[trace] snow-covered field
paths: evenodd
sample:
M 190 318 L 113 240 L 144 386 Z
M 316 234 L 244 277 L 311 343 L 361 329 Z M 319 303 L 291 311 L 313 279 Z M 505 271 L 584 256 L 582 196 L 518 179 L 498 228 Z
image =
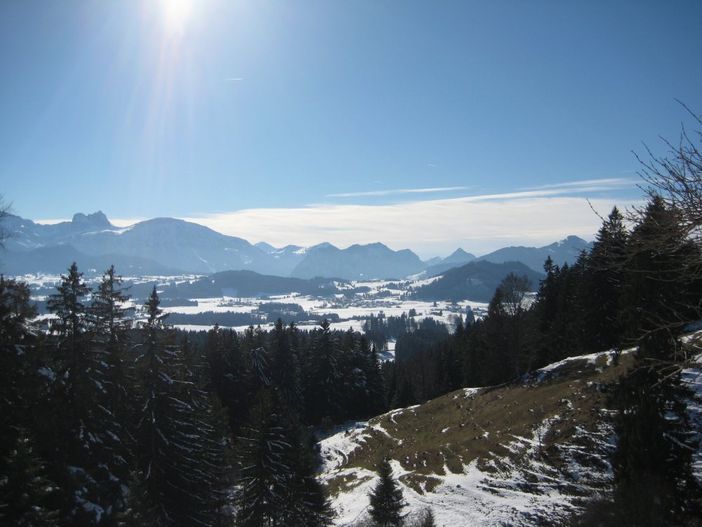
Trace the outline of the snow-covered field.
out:
M 437 525 L 446 527 L 471 526 L 533 525 L 532 520 L 536 514 L 553 518 L 555 523 L 566 520 L 567 515 L 574 510 L 571 504 L 573 497 L 559 491 L 559 480 L 545 486 L 546 492 L 530 492 L 524 490 L 525 475 L 546 479 L 552 471 L 538 456 L 540 440 L 559 420 L 555 419 L 547 422 L 533 432 L 532 437 L 519 437 L 505 446 L 524 460 L 517 466 L 507 457 L 498 459 L 499 473 L 487 472 L 479 468 L 478 460 L 474 460 L 463 466 L 463 473 L 454 473 L 445 465 L 443 474 L 431 475 L 440 481 L 432 490 L 420 494 L 408 486 L 400 483 L 407 506 L 405 510 L 411 517 L 420 514 L 427 506 L 433 510 Z M 332 478 L 347 477 L 353 481 L 362 482 L 349 491 L 340 493 L 332 498 L 332 504 L 337 514 L 334 524 L 341 527 L 351 527 L 365 518 L 368 511 L 368 496 L 377 481 L 377 474 L 364 468 L 342 468 L 346 457 L 363 443 L 368 424 L 358 422 L 353 430 L 336 434 L 319 442 L 324 461 L 323 481 Z M 390 460 L 395 480 L 410 473 L 397 460 Z M 601 478 L 610 478 L 608 473 L 597 474 Z M 610 431 L 603 430 L 603 437 Z
M 294 293 L 264 297 L 239 298 L 225 296 L 213 298 L 190 298 L 196 305 L 162 305 L 164 313 L 193 315 L 206 312 L 221 313 L 257 313 L 262 305 L 270 303 L 297 304 L 315 319 L 328 316 L 331 321 L 330 327 L 334 330 L 344 330 L 362 331 L 364 322 L 372 316 L 398 316 L 412 312 L 416 323 L 428 317 L 443 323 L 453 330 L 459 317 L 465 318 L 469 307 L 475 317 L 480 318 L 486 312 L 487 304 L 468 300 L 457 302 L 439 301 L 435 302 L 421 301 L 406 298 L 409 290 L 426 284 L 437 278 L 395 281 L 381 280 L 368 280 L 336 284 L 341 292 L 331 297 L 311 296 Z M 33 300 L 44 302 L 60 282 L 62 276 L 41 274 L 15 277 L 29 284 L 33 291 Z M 155 282 L 160 286 L 196 281 L 201 276 L 185 275 L 180 277 L 165 276 L 123 277 L 126 284 L 139 284 Z M 174 324 L 179 329 L 194 331 L 210 330 L 214 325 L 186 324 Z M 134 308 L 134 315 L 137 320 L 143 320 L 145 315 L 139 302 L 130 300 L 125 307 Z M 320 324 L 317 320 L 298 322 L 300 330 L 312 330 Z M 86 277 L 87 284 L 93 288 L 100 280 L 100 275 Z M 394 354 L 394 342 L 390 341 L 384 358 L 391 358 Z M 225 326 L 220 323 L 220 327 L 242 331 L 249 326 Z M 270 324 L 260 324 L 265 329 L 274 326 Z M 44 314 L 41 318 L 52 318 Z

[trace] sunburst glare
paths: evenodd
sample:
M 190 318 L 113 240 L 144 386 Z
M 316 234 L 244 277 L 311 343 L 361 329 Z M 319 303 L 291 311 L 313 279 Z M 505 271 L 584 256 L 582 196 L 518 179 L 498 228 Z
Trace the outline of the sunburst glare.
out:
M 161 0 L 164 22 L 165 31 L 170 35 L 181 35 L 185 30 L 192 15 L 193 0 Z

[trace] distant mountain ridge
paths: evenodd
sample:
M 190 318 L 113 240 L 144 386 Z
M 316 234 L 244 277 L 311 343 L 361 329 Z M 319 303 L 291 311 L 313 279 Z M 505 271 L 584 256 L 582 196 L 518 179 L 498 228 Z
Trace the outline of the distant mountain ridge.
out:
M 571 263 L 575 262 L 582 251 L 589 251 L 592 247 L 592 243 L 588 242 L 577 236 L 570 235 L 563 240 L 538 248 L 533 247 L 513 246 L 500 249 L 483 256 L 477 259 L 497 263 L 501 263 L 518 261 L 524 263 L 532 269 L 541 272 L 546 259 L 550 256 L 554 263 L 561 266 L 565 263 Z
M 434 276 L 442 273 L 452 268 L 457 267 L 476 260 L 476 256 L 463 250 L 462 248 L 459 248 L 450 255 L 439 262 L 426 268 L 426 272 L 427 276 Z
M 310 278 L 326 276 L 348 279 L 395 278 L 401 278 L 421 271 L 425 266 L 416 254 L 409 250 L 394 251 L 379 242 L 366 245 L 360 245 L 356 244 L 342 250 L 330 244 L 318 245 L 307 250 L 303 260 L 292 270 L 292 276 L 300 278 Z
M 122 274 L 143 275 L 208 274 L 234 270 L 250 270 L 261 274 L 300 278 L 377 279 L 399 279 L 422 272 L 429 277 L 473 261 L 484 260 L 500 263 L 513 260 L 522 262 L 535 270 L 540 270 L 548 254 L 559 266 L 565 261 L 574 261 L 582 249 L 588 250 L 590 244 L 574 236 L 541 248 L 508 247 L 478 258 L 460 248 L 446 258 L 434 258 L 425 263 L 411 250 L 405 249 L 396 251 L 381 243 L 355 244 L 342 250 L 328 242 L 309 247 L 293 245 L 277 248 L 263 241 L 253 245 L 244 239 L 219 233 L 205 226 L 173 218 L 154 218 L 123 227 L 114 226 L 102 211 L 90 214 L 76 213 L 71 220 L 49 225 L 41 224 L 13 215 L 4 217 L 2 226 L 10 235 L 0 256 L 0 271 L 6 274 L 45 273 L 60 273 L 75 259 L 82 270 L 99 272 L 113 263 Z
M 432 301 L 441 300 L 457 301 L 469 299 L 478 301 L 489 302 L 504 277 L 511 273 L 521 276 L 526 276 L 530 283 L 532 292 L 536 290 L 543 275 L 520 262 L 511 262 L 497 263 L 480 260 L 447 270 L 436 280 L 415 290 L 414 295 L 416 299 Z

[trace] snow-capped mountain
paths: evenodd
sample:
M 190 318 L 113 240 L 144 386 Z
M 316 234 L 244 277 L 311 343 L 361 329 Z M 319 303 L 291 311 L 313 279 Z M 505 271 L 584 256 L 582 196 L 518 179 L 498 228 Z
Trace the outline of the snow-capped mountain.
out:
M 10 235 L 5 244 L 6 250 L 0 257 L 0 269 L 7 274 L 21 274 L 29 272 L 61 272 L 75 259 L 84 270 L 95 269 L 99 271 L 113 263 L 124 272 L 143 274 L 212 273 L 231 270 L 251 270 L 264 274 L 307 278 L 316 276 L 346 278 L 400 278 L 423 269 L 422 261 L 410 250 L 394 251 L 381 244 L 355 245 L 343 250 L 326 243 L 308 248 L 292 245 L 276 248 L 264 242 L 253 245 L 244 239 L 219 233 L 201 225 L 174 218 L 155 218 L 122 228 L 114 226 L 101 211 L 87 215 L 79 213 L 70 221 L 45 226 L 11 214 L 4 219 L 3 227 Z
M 170 274 L 191 273 L 206 274 L 231 270 L 251 270 L 263 274 L 304 278 L 322 277 L 348 279 L 399 279 L 422 272 L 430 276 L 444 273 L 448 270 L 476 260 L 475 256 L 460 248 L 444 259 L 434 259 L 424 262 L 410 250 L 392 250 L 382 243 L 358 244 L 342 249 L 325 242 L 308 248 L 294 245 L 277 248 L 263 241 L 253 245 L 244 239 L 219 233 L 205 226 L 173 218 L 157 218 L 139 222 L 127 227 L 116 227 L 101 211 L 90 214 L 75 213 L 72 220 L 50 225 L 41 224 L 13 215 L 3 218 L 3 229 L 10 235 L 5 241 L 5 250 L 0 255 L 0 271 L 9 274 L 18 274 L 43 272 L 56 273 L 64 271 L 73 260 L 83 269 L 99 271 L 114 263 L 120 272 L 131 274 Z M 589 250 L 590 244 L 573 235 L 564 240 L 541 248 L 525 247 L 506 247 L 477 259 L 498 263 L 517 260 L 540 272 L 545 258 L 550 255 L 556 264 L 574 261 L 582 250 Z

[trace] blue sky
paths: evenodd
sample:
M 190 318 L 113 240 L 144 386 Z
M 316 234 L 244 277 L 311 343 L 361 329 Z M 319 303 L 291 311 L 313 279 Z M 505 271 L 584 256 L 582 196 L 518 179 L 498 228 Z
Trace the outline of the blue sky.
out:
M 461 1 L 236 1 L 232 0 L 54 1 L 10 0 L 0 3 L 0 191 L 19 215 L 35 219 L 70 218 L 74 212 L 100 210 L 123 222 L 157 216 L 186 217 L 248 239 L 307 244 L 325 239 L 341 244 L 379 240 L 433 254 L 459 245 L 478 251 L 506 241 L 544 242 L 563 233 L 591 235 L 599 222 L 583 198 L 603 207 L 638 199 L 633 151 L 644 142 L 659 150 L 659 135 L 675 139 L 686 116 L 676 98 L 702 113 L 702 2 L 588 1 L 479 2 Z M 490 211 L 511 221 L 492 230 L 478 228 Z M 546 210 L 565 215 L 534 225 L 531 220 Z M 413 233 L 401 228 L 420 217 Z M 451 225 L 451 219 L 468 224 L 462 229 Z

